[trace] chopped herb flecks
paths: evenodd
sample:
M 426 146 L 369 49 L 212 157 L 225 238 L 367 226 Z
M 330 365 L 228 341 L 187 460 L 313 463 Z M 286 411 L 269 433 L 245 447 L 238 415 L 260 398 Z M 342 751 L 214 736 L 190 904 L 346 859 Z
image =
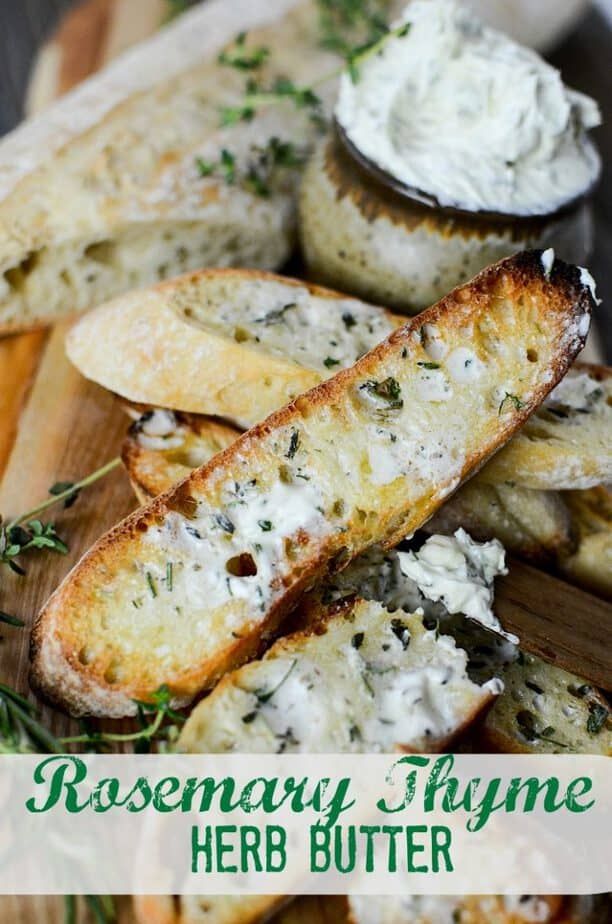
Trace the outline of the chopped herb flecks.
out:
M 503 411 L 505 405 L 508 401 L 511 402 L 516 410 L 521 410 L 525 405 L 524 403 L 517 395 L 506 392 L 504 397 L 499 406 L 498 415 L 501 415 Z
M 297 430 L 293 430 L 291 436 L 288 450 L 286 454 L 286 458 L 290 459 L 294 458 L 299 447 L 300 439 L 300 435 Z
M 387 405 L 389 409 L 401 409 L 404 404 L 401 394 L 401 388 L 396 379 L 392 377 L 388 378 L 380 382 L 372 380 L 367 382 L 360 386 L 360 390 L 364 391 L 371 396 L 381 400 Z

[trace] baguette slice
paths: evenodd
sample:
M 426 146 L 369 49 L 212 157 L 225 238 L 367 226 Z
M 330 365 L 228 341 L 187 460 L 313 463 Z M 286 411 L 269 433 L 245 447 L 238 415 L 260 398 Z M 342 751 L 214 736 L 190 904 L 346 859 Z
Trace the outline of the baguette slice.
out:
M 78 369 L 87 377 L 130 400 L 177 410 L 228 418 L 246 429 L 282 406 L 354 362 L 404 322 L 388 312 L 328 290 L 289 278 L 247 270 L 211 270 L 186 276 L 144 292 L 133 292 L 91 312 L 70 331 L 66 344 L 68 356 Z
M 478 744 L 482 747 L 505 753 L 562 754 L 570 753 L 612 756 L 612 709 L 602 693 L 582 680 L 529 654 L 521 652 L 515 662 L 496 672 L 505 685 L 504 693 L 494 705 L 477 735 Z
M 440 752 L 468 726 L 502 688 L 494 679 L 480 687 L 467 676 L 467 656 L 450 637 L 425 629 L 419 613 L 393 617 L 380 603 L 350 600 L 309 612 L 305 629 L 276 642 L 264 657 L 224 676 L 212 693 L 193 710 L 178 740 L 177 749 L 189 753 L 309 753 Z
M 347 924 L 529 924 L 536 921 L 546 924 L 589 924 L 593 902 L 586 897 L 576 900 L 559 896 L 525 896 L 403 896 L 399 897 L 351 896 L 347 898 Z
M 127 295 L 86 315 L 69 333 L 66 344 L 69 357 L 85 376 L 133 401 L 177 410 L 223 417 L 241 426 L 251 426 L 300 393 L 352 363 L 405 320 L 389 312 L 317 287 L 270 274 L 214 270 L 182 277 L 149 291 Z M 612 370 L 579 363 L 519 435 L 488 464 L 480 480 L 494 486 L 507 482 L 535 490 L 580 489 L 612 480 Z M 435 351 L 435 361 L 444 368 L 447 358 Z
M 237 265 L 273 268 L 285 261 L 296 239 L 296 169 L 277 166 L 267 178 L 271 194 L 261 197 L 239 180 L 252 168 L 261 171 L 260 154 L 272 137 L 293 143 L 299 152 L 306 148 L 317 133 L 307 111 L 298 112 L 290 102 L 269 108 L 250 121 L 220 128 L 220 107 L 236 105 L 244 96 L 244 73 L 217 63 L 218 53 L 235 39 L 237 28 L 248 30 L 248 49 L 266 45 L 272 53 L 256 77 L 266 86 L 283 74 L 299 85 L 308 84 L 338 59 L 320 47 L 317 10 L 314 3 L 291 0 L 211 0 L 128 53 L 34 119 L 25 123 L 0 143 L 0 333 L 25 329 L 80 312 L 117 294 L 197 267 Z M 238 181 L 228 185 L 219 169 L 205 176 L 197 160 L 217 165 L 225 148 L 234 156 Z
M 486 468 L 460 489 L 425 526 L 430 533 L 452 533 L 461 526 L 476 540 L 498 539 L 508 551 L 537 563 L 554 563 L 560 554 L 569 555 L 573 545 L 570 530 L 570 514 L 558 492 L 535 490 L 505 483 L 488 484 Z M 520 438 L 520 432 L 514 439 Z
M 559 554 L 569 555 L 573 547 L 570 535 L 570 514 L 558 492 L 537 491 L 504 484 L 490 486 L 479 473 L 455 493 L 425 526 L 429 533 L 452 533 L 462 526 L 477 540 L 499 539 L 507 550 L 538 562 L 554 561 Z M 240 436 L 239 431 L 212 418 L 155 409 L 149 410 L 133 423 L 123 444 L 122 458 L 138 499 L 143 504 L 168 490 Z
M 469 656 L 468 672 L 474 681 L 482 683 L 494 677 L 502 680 L 505 688 L 473 736 L 473 748 L 478 751 L 492 751 L 504 753 L 612 755 L 612 710 L 604 694 L 580 678 L 519 649 L 471 622 L 451 617 L 440 619 L 442 630 L 452 635 Z
M 580 490 L 612 482 L 612 368 L 577 363 L 511 443 L 489 463 L 483 476 L 490 483 L 509 482 L 533 489 L 554 490 Z
M 122 448 L 122 459 L 137 497 L 143 504 L 168 491 L 240 437 L 240 431 L 220 421 L 198 415 L 178 413 L 157 408 L 146 411 L 136 419 L 130 428 Z
M 586 491 L 567 492 L 564 496 L 565 501 L 569 508 L 578 545 L 574 551 L 562 556 L 560 560 L 560 568 L 567 578 L 588 590 L 612 601 L 612 490 L 603 486 Z
M 32 683 L 45 695 L 75 714 L 134 715 L 135 699 L 149 699 L 162 683 L 168 684 L 176 704 L 187 702 L 229 670 L 252 657 L 306 591 L 327 573 L 339 569 L 374 543 L 391 546 L 422 525 L 450 493 L 517 430 L 564 374 L 586 338 L 594 295 L 579 270 L 557 261 L 549 274 L 538 252 L 526 252 L 490 268 L 389 337 L 356 364 L 272 415 L 176 487 L 127 519 L 100 539 L 57 589 L 39 615 L 32 636 Z M 470 377 L 430 369 L 432 351 L 443 347 L 452 355 L 473 358 Z

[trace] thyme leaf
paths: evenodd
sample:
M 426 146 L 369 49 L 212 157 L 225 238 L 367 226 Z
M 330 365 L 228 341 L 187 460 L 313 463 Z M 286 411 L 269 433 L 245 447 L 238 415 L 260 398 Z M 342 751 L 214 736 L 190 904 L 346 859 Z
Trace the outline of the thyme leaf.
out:
M 513 405 L 516 410 L 520 410 L 525 407 L 525 403 L 516 395 L 508 392 L 506 392 L 504 397 L 499 405 L 498 414 L 499 417 L 502 413 L 505 405 L 509 400 Z
M 247 32 L 241 32 L 236 38 L 233 45 L 221 52 L 218 57 L 219 63 L 242 71 L 250 71 L 259 69 L 266 61 L 270 54 L 270 49 L 265 46 L 259 46 L 250 50 L 246 48 Z

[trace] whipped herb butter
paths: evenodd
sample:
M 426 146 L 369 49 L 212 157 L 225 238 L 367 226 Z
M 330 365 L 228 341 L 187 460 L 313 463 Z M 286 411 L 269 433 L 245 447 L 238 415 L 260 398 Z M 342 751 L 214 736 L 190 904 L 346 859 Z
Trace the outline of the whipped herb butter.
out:
M 435 198 L 442 206 L 520 216 L 551 214 L 588 191 L 599 175 L 600 159 L 586 132 L 601 122 L 597 104 L 591 99 L 564 86 L 559 73 L 536 54 L 498 32 L 482 25 L 469 10 L 453 0 L 412 0 L 401 17 L 411 26 L 406 36 L 389 38 L 379 53 L 362 63 L 356 83 L 347 73 L 342 79 L 335 117 L 350 141 L 364 156 L 403 183 Z

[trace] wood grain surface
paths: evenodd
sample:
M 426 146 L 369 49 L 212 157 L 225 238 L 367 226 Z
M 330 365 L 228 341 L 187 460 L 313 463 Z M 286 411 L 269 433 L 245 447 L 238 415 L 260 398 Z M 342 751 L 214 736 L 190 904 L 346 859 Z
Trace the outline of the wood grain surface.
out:
M 519 636 L 523 649 L 608 691 L 612 690 L 612 605 L 518 560 L 509 560 L 509 575 L 496 581 L 495 612 L 505 629 Z

